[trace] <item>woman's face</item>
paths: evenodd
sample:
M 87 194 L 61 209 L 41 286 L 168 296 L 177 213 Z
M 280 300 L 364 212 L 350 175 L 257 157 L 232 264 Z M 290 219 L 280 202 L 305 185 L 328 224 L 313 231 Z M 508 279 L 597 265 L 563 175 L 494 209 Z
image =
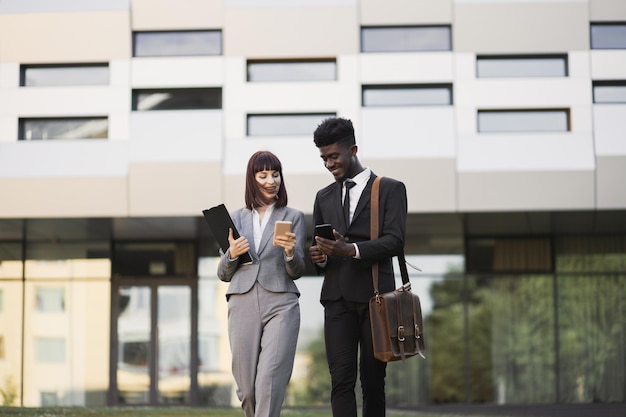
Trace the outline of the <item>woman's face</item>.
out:
M 266 201 L 270 201 L 271 202 L 275 201 L 281 184 L 281 176 L 279 171 L 273 170 L 264 170 L 256 173 L 255 177 L 259 190 Z

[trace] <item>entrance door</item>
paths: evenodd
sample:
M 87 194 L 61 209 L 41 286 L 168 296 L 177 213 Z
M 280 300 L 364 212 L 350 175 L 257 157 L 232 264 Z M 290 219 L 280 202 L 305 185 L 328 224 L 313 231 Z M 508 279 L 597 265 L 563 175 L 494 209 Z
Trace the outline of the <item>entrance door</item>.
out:
M 115 322 L 112 358 L 116 366 L 112 368 L 112 403 L 122 405 L 162 405 L 166 404 L 189 405 L 195 404 L 197 396 L 197 324 L 194 313 L 197 309 L 197 283 L 189 280 L 159 278 L 156 282 L 152 279 L 123 280 L 113 287 L 113 307 L 118 309 L 114 312 Z

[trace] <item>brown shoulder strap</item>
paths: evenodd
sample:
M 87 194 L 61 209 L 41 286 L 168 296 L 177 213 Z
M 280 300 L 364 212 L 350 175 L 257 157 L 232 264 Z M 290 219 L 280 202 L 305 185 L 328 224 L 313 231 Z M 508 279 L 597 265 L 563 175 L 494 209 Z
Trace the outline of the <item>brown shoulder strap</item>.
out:
M 370 239 L 375 241 L 379 236 L 379 195 L 381 176 L 375 178 L 372 186 L 370 208 L 371 206 L 370 221 Z M 372 273 L 374 293 L 377 295 L 379 294 L 378 287 L 378 263 L 374 263 L 372 266 Z

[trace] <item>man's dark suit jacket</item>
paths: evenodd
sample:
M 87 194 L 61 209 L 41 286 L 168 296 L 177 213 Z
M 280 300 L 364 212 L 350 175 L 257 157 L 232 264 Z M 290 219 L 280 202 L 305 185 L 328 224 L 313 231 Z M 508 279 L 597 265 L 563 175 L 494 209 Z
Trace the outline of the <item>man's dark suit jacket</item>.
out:
M 391 178 L 383 177 L 380 185 L 379 208 L 379 239 L 370 240 L 370 205 L 372 184 L 377 175 L 372 173 L 357 205 L 351 224 L 347 226 L 343 217 L 342 202 L 342 183 L 336 182 L 318 191 L 315 201 L 313 215 L 314 225 L 328 223 L 345 237 L 347 243 L 357 243 L 361 259 L 333 256 L 328 256 L 326 267 L 320 270 L 325 276 L 320 299 L 321 303 L 338 300 L 342 297 L 348 301 L 367 303 L 374 294 L 372 281 L 371 266 L 374 262 L 379 262 L 379 293 L 395 290 L 395 283 L 392 262 L 392 257 L 400 253 L 404 248 L 407 211 L 406 187 L 403 183 Z

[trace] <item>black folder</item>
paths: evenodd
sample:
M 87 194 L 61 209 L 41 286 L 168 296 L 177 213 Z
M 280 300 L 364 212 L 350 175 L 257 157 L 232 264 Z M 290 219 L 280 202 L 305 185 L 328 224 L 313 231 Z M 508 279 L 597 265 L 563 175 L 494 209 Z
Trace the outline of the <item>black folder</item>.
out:
M 219 205 L 203 211 L 204 216 L 214 236 L 223 252 L 225 252 L 229 247 L 229 243 L 228 238 L 229 228 L 232 228 L 233 232 L 233 236 L 236 240 L 240 235 L 235 226 L 229 213 L 224 204 Z M 238 264 L 251 263 L 252 261 L 251 257 L 247 251 L 245 254 L 241 255 L 238 260 Z

